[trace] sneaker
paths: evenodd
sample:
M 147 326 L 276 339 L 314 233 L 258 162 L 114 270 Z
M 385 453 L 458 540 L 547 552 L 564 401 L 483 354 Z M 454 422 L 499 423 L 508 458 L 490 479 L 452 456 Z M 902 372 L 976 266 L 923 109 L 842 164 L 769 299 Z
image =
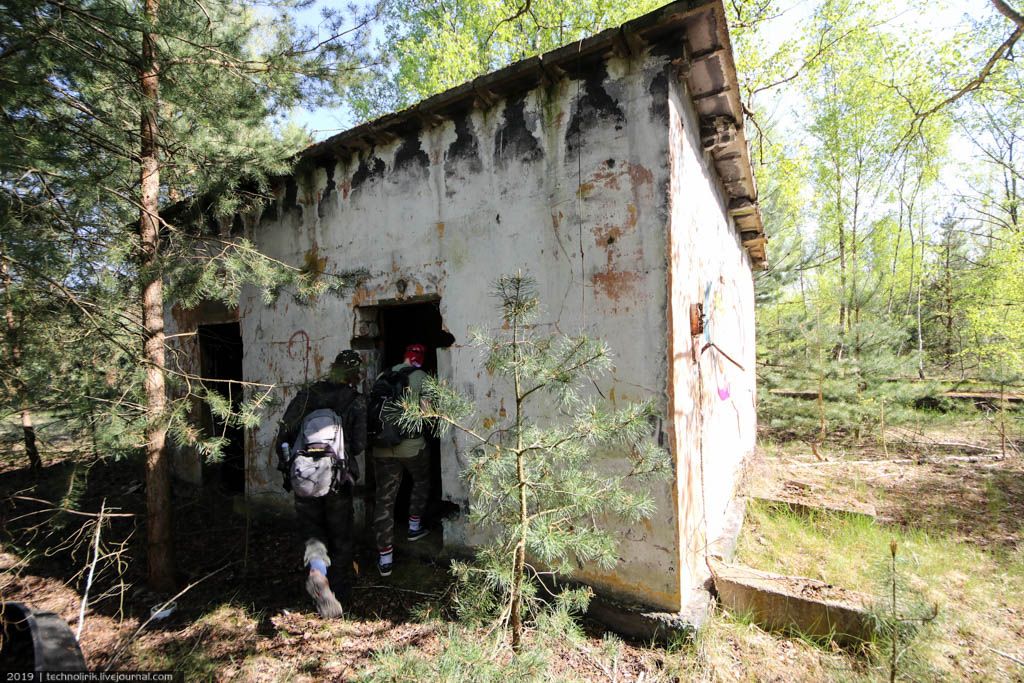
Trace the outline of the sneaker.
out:
M 409 530 L 407 538 L 410 541 L 416 541 L 424 537 L 430 533 L 429 529 L 425 527 L 421 527 L 419 530 L 413 531 Z
M 381 576 L 384 577 L 390 576 L 392 572 L 393 562 L 385 562 L 378 559 L 378 570 Z
M 318 572 L 311 571 L 307 577 L 305 586 L 307 591 L 314 601 L 318 612 L 321 617 L 329 619 L 340 618 L 343 614 L 343 609 L 331 589 L 327 577 Z

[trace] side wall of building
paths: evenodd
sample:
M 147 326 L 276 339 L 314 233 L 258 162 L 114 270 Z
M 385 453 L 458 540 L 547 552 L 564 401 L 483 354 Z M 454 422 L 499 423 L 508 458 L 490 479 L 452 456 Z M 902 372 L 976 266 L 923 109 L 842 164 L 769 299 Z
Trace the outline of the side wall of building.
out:
M 680 533 L 679 548 L 684 588 L 698 586 L 708 575 L 704 560 L 707 547 L 723 534 L 729 509 L 735 498 L 743 463 L 753 451 L 756 433 L 755 386 L 754 294 L 750 260 L 727 213 L 725 195 L 701 143 L 698 121 L 685 86 L 672 78 L 669 93 L 669 130 L 671 175 L 669 249 L 671 266 L 669 277 L 669 343 L 671 423 L 671 439 L 675 452 L 681 454 L 677 474 Z M 701 304 L 705 321 L 703 333 L 692 335 L 690 311 L 693 304 Z

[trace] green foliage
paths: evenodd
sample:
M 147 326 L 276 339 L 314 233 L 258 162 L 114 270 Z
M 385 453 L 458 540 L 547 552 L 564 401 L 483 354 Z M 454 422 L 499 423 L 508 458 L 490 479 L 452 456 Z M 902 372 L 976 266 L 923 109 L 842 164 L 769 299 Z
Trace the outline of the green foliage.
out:
M 762 415 L 773 430 L 800 437 L 866 436 L 882 425 L 908 420 L 910 406 L 935 385 L 902 386 L 891 380 L 974 378 L 1013 385 L 1021 377 L 1022 281 L 1018 212 L 1024 121 L 1020 114 L 1020 69 L 1014 61 L 1000 58 L 979 88 L 949 105 L 943 99 L 969 81 L 1007 35 L 1007 18 L 995 14 L 968 18 L 955 31 L 934 32 L 930 41 L 902 29 L 902 20 L 878 3 L 862 0 L 821 0 L 800 22 L 804 30 L 780 42 L 771 33 L 784 14 L 773 2 L 738 2 L 729 11 L 738 51 L 741 85 L 754 113 L 754 157 L 762 208 L 770 237 L 769 269 L 757 276 L 759 377 L 767 389 L 822 393 L 821 403 L 760 392 Z M 966 137 L 976 158 L 959 167 Z M 908 17 L 926 5 L 909 2 Z
M 474 564 L 455 564 L 461 582 L 459 605 L 464 616 L 482 620 L 513 621 L 513 644 L 519 643 L 516 627 L 522 615 L 555 620 L 585 608 L 584 593 L 563 592 L 552 605 L 541 600 L 540 572 L 567 577 L 584 562 L 608 569 L 615 565 L 617 541 L 603 520 L 613 517 L 630 524 L 652 516 L 655 503 L 642 484 L 664 474 L 669 468 L 667 454 L 649 437 L 656 412 L 651 401 L 610 410 L 583 392 L 586 387 L 611 367 L 610 353 L 605 343 L 587 337 L 546 334 L 537 322 L 540 309 L 531 277 L 518 275 L 499 278 L 494 289 L 502 311 L 503 330 L 494 336 L 478 332 L 474 342 L 485 351 L 484 369 L 509 385 L 514 411 L 499 421 L 474 413 L 474 405 L 442 381 L 427 379 L 423 392 L 431 406 L 426 409 L 408 402 L 403 405 L 402 423 L 416 431 L 433 421 L 441 434 L 455 428 L 466 441 L 471 460 L 464 474 L 470 487 L 471 521 L 492 539 L 479 550 Z
M 206 441 L 186 420 L 193 398 L 202 398 L 223 418 L 226 407 L 172 362 L 175 396 L 164 414 L 156 414 L 141 390 L 144 333 L 138 309 L 142 283 L 157 277 L 165 283 L 165 297 L 187 308 L 207 300 L 236 305 L 243 286 L 255 286 L 269 300 L 289 291 L 305 302 L 352 285 L 359 273 L 324 273 L 266 259 L 244 236 L 243 224 L 258 217 L 273 195 L 273 178 L 290 172 L 294 153 L 309 141 L 301 130 L 281 125 L 294 105 L 334 102 L 341 87 L 351 81 L 365 32 L 347 32 L 347 24 L 362 22 L 362 16 L 328 8 L 318 29 L 298 28 L 292 14 L 299 4 L 287 1 L 270 7 L 247 0 L 162 1 L 151 23 L 143 6 L 106 0 L 53 4 L 16 0 L 0 7 L 0 24 L 15 29 L 0 38 L 0 149 L 0 223 L 3 300 L 9 313 L 7 362 L 0 376 L 3 407 L 55 410 L 77 420 L 100 453 L 117 455 L 141 446 L 146 426 L 167 424 L 174 438 L 216 458 L 222 439 L 216 435 Z M 157 260 L 145 270 L 140 265 L 145 257 L 136 232 L 140 203 L 140 118 L 149 105 L 140 84 L 143 34 L 154 34 L 159 70 L 158 144 L 162 237 Z M 266 388 L 253 386 L 249 403 L 231 406 L 232 423 L 251 425 Z
M 430 658 L 416 647 L 398 652 L 388 648 L 375 657 L 375 666 L 359 680 L 370 682 L 415 682 L 428 680 L 455 683 L 472 680 L 482 683 L 504 683 L 509 680 L 542 682 L 550 680 L 550 654 L 542 643 L 519 656 L 509 658 L 495 654 L 501 644 L 495 642 L 495 636 L 481 638 L 478 632 L 450 625 L 447 635 L 441 638 L 440 653 Z
M 458 625 L 448 625 L 446 634 L 441 637 L 438 652 L 432 656 L 424 654 L 420 648 L 413 647 L 400 651 L 388 649 L 375 656 L 374 665 L 361 681 L 450 681 L 454 683 L 468 680 L 501 683 L 505 681 L 550 681 L 557 675 L 553 669 L 561 652 L 586 647 L 586 637 L 575 619 L 585 611 L 590 595 L 588 589 L 564 590 L 553 598 L 549 609 L 538 614 L 536 630 L 527 648 L 517 655 L 510 655 L 502 645 L 501 632 L 481 632 L 478 622 L 464 620 Z M 621 641 L 606 635 L 597 659 L 614 660 L 621 647 Z
M 372 77 L 354 86 L 349 103 L 358 119 L 363 120 L 401 109 L 415 102 L 517 61 L 595 34 L 606 28 L 614 27 L 664 4 L 659 0 L 632 0 L 625 2 L 598 0 L 570 3 L 538 0 L 522 5 L 501 0 L 457 0 L 453 2 L 397 0 L 383 5 L 384 36 L 374 48 Z
M 921 657 L 917 645 L 928 637 L 931 624 L 938 615 L 938 605 L 929 605 L 920 591 L 908 582 L 908 562 L 898 552 L 898 542 L 893 538 L 890 543 L 890 556 L 879 563 L 879 589 L 875 594 L 880 596 L 872 607 L 871 615 L 875 621 L 878 638 L 872 651 L 875 657 L 890 670 L 890 681 L 907 672 L 927 673 L 927 663 Z

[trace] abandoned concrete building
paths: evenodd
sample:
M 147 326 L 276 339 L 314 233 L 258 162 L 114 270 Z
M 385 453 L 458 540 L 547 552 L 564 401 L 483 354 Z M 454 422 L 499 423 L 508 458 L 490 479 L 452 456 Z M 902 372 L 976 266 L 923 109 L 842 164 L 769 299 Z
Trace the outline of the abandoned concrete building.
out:
M 361 268 L 368 274 L 353 290 L 303 305 L 285 295 L 267 305 L 256 290 L 245 290 L 237 310 L 207 304 L 193 309 L 170 308 L 171 333 L 199 332 L 173 339 L 181 358 L 206 377 L 272 384 L 276 398 L 257 428 L 233 434 L 234 445 L 219 475 L 187 448 L 174 455 L 175 476 L 193 484 L 217 475 L 254 505 L 288 505 L 271 447 L 282 411 L 301 383 L 323 376 L 338 350 L 357 348 L 373 370 L 398 361 L 404 345 L 416 341 L 428 346 L 427 368 L 475 399 L 479 413 L 501 419 L 508 389 L 482 369 L 481 353 L 469 344 L 470 330 L 500 320 L 488 286 L 500 274 L 526 270 L 537 280 L 547 323 L 565 332 L 585 331 L 607 341 L 615 354 L 615 372 L 603 380 L 602 392 L 612 403 L 655 397 L 665 418 L 657 426 L 659 439 L 672 455 L 674 475 L 653 489 L 658 508 L 653 520 L 619 530 L 621 562 L 609 573 L 587 567 L 581 577 L 600 592 L 662 610 L 679 611 L 708 574 L 704 557 L 729 534 L 741 466 L 755 445 L 754 271 L 765 261 L 765 244 L 722 0 L 680 0 L 622 26 L 468 82 L 409 108 L 349 130 L 305 149 L 293 177 L 281 179 L 277 202 L 257 216 L 242 216 L 224 230 L 244 235 L 270 257 L 327 274 Z M 474 545 L 465 512 L 473 505 L 460 474 L 465 458 L 458 440 L 434 441 L 435 475 L 431 515 L 445 549 L 457 551 Z M 373 502 L 365 464 L 357 496 L 357 515 Z

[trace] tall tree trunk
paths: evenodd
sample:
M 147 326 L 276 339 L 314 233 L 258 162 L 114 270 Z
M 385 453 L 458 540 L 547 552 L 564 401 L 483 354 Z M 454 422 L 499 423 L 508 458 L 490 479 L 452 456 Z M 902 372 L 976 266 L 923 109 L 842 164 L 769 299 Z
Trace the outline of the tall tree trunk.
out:
M 840 265 L 839 330 L 841 334 L 847 330 L 847 263 L 846 240 L 843 216 L 843 209 L 841 191 L 841 169 L 837 156 L 835 165 L 836 169 L 836 211 L 839 223 L 838 228 L 839 256 Z
M 862 173 L 860 160 L 858 161 L 854 186 L 850 242 L 850 275 L 851 279 L 848 308 L 848 321 L 854 329 L 854 357 L 859 359 L 861 354 L 861 338 L 859 325 L 860 321 L 860 305 L 858 289 L 858 235 L 859 199 Z
M 887 299 L 886 314 L 887 319 L 892 314 L 897 280 L 898 262 L 902 238 L 903 219 L 902 217 L 903 205 L 901 201 L 899 206 L 898 229 L 892 259 L 890 274 L 890 285 Z
M 19 375 L 21 364 L 21 349 L 18 339 L 18 332 L 10 292 L 12 283 L 6 261 L 0 260 L 0 275 L 3 281 L 5 294 L 5 317 L 7 329 L 12 371 L 15 375 Z M 15 380 L 14 390 L 17 394 L 22 407 L 21 412 L 24 448 L 32 470 L 39 470 L 43 466 L 36 443 L 36 437 L 31 412 L 28 405 L 27 390 L 19 378 Z
M 155 590 L 168 591 L 175 587 L 173 549 L 171 536 L 170 473 L 164 418 L 166 403 L 164 372 L 165 361 L 162 280 L 159 265 L 159 177 L 160 167 L 157 141 L 158 137 L 159 67 L 156 58 L 155 36 L 148 29 L 143 35 L 140 80 L 143 102 L 141 120 L 141 203 L 139 229 L 140 233 L 145 374 L 144 387 L 148 422 L 146 428 L 146 465 L 149 583 Z M 157 23 L 158 0 L 145 0 L 146 19 L 151 28 Z
M 1011 136 L 1008 151 L 1008 162 L 1004 168 L 1004 183 L 1007 200 L 1007 205 L 1010 222 L 1015 231 L 1019 228 L 1019 223 L 1018 219 L 1020 199 L 1017 189 L 1017 174 L 1011 170 L 1014 169 L 1014 144 L 1013 139 Z
M 924 218 L 922 217 L 920 225 L 920 237 L 921 249 L 920 266 L 918 270 L 917 321 L 918 353 L 918 371 L 919 379 L 925 380 L 924 359 L 923 328 L 922 317 L 922 295 L 925 282 L 925 272 L 926 244 L 924 230 Z
M 953 306 L 952 261 L 952 227 L 946 232 L 945 256 L 944 293 L 945 337 L 944 344 L 945 368 L 947 372 L 952 366 L 954 356 L 953 345 L 953 321 L 954 317 Z

